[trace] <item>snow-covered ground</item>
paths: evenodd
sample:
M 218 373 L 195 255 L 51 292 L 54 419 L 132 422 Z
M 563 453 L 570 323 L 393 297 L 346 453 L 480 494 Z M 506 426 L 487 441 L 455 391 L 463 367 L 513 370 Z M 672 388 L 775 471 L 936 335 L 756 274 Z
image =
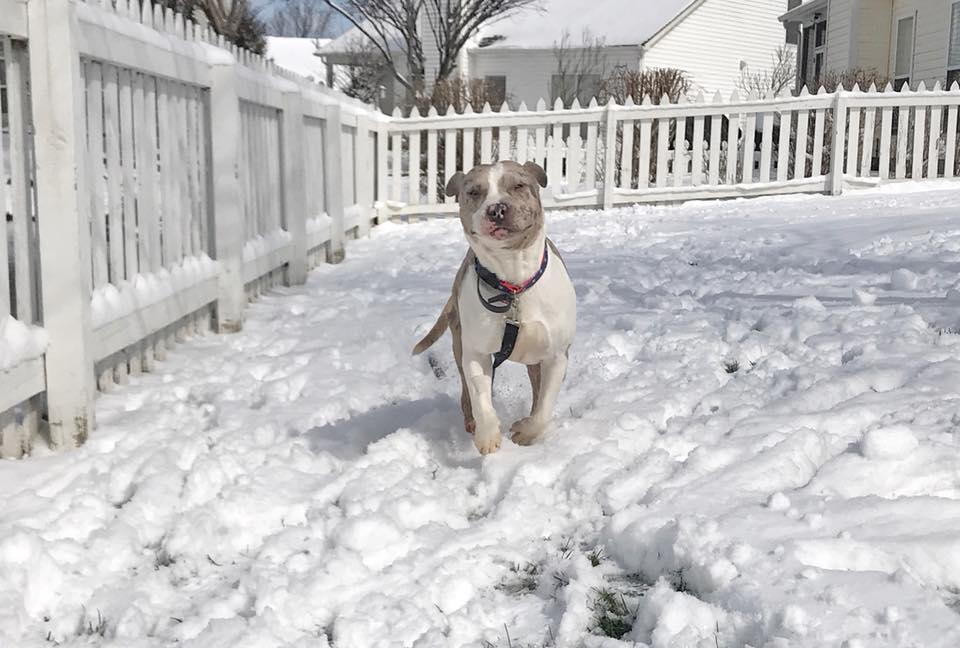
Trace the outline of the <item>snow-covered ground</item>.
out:
M 580 331 L 552 433 L 534 447 L 505 446 L 482 460 L 463 430 L 448 339 L 434 349 L 443 379 L 409 349 L 440 309 L 464 248 L 456 221 L 380 226 L 369 240 L 351 243 L 345 263 L 316 270 L 305 287 L 284 289 L 252 306 L 243 334 L 200 338 L 180 347 L 158 371 L 98 400 L 98 428 L 86 446 L 71 454 L 0 463 L 0 646 L 267 647 L 627 646 L 688 647 L 764 646 L 929 647 L 960 645 L 960 291 L 960 187 L 930 191 L 857 194 L 841 198 L 801 197 L 548 215 L 548 224 L 574 276 L 580 300 Z M 495 393 L 504 423 L 522 415 L 529 399 L 523 369 L 509 364 L 498 376 Z

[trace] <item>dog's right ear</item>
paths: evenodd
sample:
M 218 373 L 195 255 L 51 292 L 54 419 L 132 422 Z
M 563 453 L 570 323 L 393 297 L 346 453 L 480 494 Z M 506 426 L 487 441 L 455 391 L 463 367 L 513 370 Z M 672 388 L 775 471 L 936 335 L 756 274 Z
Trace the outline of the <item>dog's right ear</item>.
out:
M 447 197 L 457 197 L 461 190 L 465 175 L 461 172 L 456 172 L 449 180 L 446 186 L 445 192 Z

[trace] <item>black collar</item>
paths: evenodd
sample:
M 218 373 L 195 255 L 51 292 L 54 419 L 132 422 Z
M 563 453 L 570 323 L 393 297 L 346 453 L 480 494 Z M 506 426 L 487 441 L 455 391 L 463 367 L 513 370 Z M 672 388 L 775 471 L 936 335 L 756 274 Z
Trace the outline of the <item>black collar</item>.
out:
M 477 257 L 474 265 L 478 278 L 477 291 L 481 302 L 486 309 L 495 313 L 505 313 L 510 310 L 517 296 L 525 292 L 535 285 L 544 274 L 548 264 L 548 245 L 545 243 L 540 267 L 534 275 L 521 284 L 514 284 L 498 278 L 495 274 L 483 266 Z M 483 296 L 480 291 L 480 280 L 497 292 L 494 296 L 488 299 Z

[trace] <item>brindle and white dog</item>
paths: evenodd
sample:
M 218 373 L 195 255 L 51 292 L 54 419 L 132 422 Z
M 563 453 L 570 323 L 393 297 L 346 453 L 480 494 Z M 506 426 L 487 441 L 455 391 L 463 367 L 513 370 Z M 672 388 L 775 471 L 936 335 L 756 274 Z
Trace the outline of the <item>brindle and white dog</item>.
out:
M 447 182 L 447 195 L 459 198 L 460 218 L 470 248 L 455 278 L 452 293 L 432 330 L 416 346 L 413 354 L 420 354 L 438 340 L 449 326 L 453 337 L 453 349 L 462 384 L 461 403 L 466 431 L 474 434 L 474 443 L 482 455 L 494 452 L 501 446 L 501 425 L 492 403 L 493 355 L 508 349 L 503 342 L 509 322 L 520 326 L 509 359 L 527 366 L 533 394 L 532 413 L 510 426 L 512 441 L 527 446 L 542 436 L 550 420 L 565 373 L 576 324 L 576 294 L 560 255 L 544 232 L 544 217 L 539 190 L 548 183 L 544 170 L 532 161 L 525 164 L 503 161 L 476 167 L 467 174 L 457 173 Z

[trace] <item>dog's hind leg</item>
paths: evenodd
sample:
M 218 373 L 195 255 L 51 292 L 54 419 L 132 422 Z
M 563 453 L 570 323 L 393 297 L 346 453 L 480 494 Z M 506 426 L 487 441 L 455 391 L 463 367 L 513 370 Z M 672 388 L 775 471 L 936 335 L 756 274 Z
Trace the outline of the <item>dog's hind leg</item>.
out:
M 450 327 L 453 343 L 453 353 L 457 366 L 461 381 L 461 407 L 464 419 L 464 426 L 466 431 L 472 435 L 475 431 L 476 425 L 473 414 L 470 396 L 462 365 L 462 329 L 458 317 L 453 317 L 450 322 Z

